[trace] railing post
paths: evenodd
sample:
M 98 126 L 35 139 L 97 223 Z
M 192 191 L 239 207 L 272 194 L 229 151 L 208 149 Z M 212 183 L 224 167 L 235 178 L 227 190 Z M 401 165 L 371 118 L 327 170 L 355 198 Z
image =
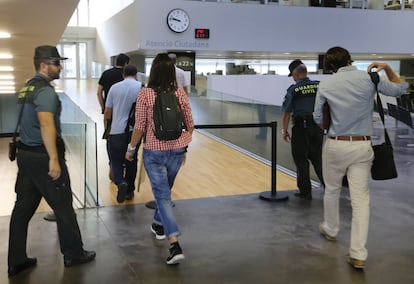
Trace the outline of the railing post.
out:
M 276 181 L 277 159 L 277 142 L 276 135 L 277 127 L 277 123 L 278 122 L 275 121 L 271 122 L 271 145 L 272 143 L 271 152 L 271 189 L 270 193 L 268 192 L 262 192 L 259 197 L 260 199 L 270 201 L 287 201 L 289 197 L 285 194 L 277 194 L 276 185 Z

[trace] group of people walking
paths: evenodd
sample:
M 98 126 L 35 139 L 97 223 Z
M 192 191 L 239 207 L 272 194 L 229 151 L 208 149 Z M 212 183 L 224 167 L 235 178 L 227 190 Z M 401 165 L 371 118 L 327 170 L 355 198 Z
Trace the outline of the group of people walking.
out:
M 288 67 L 295 84 L 288 88 L 283 104 L 282 135 L 284 140 L 291 143 L 292 155 L 297 168 L 297 183 L 299 191 L 294 195 L 307 202 L 313 199 L 309 171 L 310 160 L 324 189 L 324 217 L 319 229 L 323 237 L 330 241 L 335 241 L 339 231 L 339 199 L 343 177 L 347 176 L 351 198 L 352 214 L 351 240 L 347 260 L 354 268 L 364 268 L 368 253 L 366 247 L 369 219 L 369 189 L 368 184 L 373 156 L 371 137 L 373 133 L 372 118 L 374 102 L 375 86 L 368 73 L 374 70 L 386 72 L 378 84 L 378 89 L 382 94 L 396 97 L 404 93 L 408 85 L 399 78 L 386 63 L 374 62 L 368 68 L 368 72 L 359 70 L 353 66 L 349 52 L 341 47 L 333 47 L 325 53 L 325 68 L 335 73 L 321 82 L 311 80 L 302 61 L 294 60 Z M 123 54 L 118 56 L 116 65 L 111 72 L 104 72 L 99 82 L 98 97 L 107 127 L 107 146 L 113 181 L 118 188 L 117 199 L 120 203 L 133 198 L 137 171 L 137 151 L 143 140 L 143 163 L 149 178 L 156 205 L 150 229 L 157 240 L 167 239 L 170 246 L 166 264 L 177 264 L 185 258 L 179 242 L 180 231 L 175 218 L 171 198 L 171 190 L 179 170 L 186 157 L 187 148 L 192 139 L 194 123 L 186 89 L 179 85 L 178 75 L 173 56 L 161 52 L 153 60 L 147 87 L 137 80 L 137 68 L 129 64 L 129 57 Z M 55 213 L 61 250 L 66 267 L 86 263 L 94 260 L 96 253 L 84 249 L 80 232 L 72 202 L 72 194 L 68 171 L 65 162 L 65 150 L 60 124 L 61 102 L 50 82 L 60 77 L 61 61 L 67 59 L 60 56 L 56 47 L 46 45 L 35 48 L 34 62 L 36 73 L 19 94 L 19 102 L 22 107 L 20 123 L 20 140 L 17 156 L 18 172 L 15 189 L 17 197 L 10 221 L 8 264 L 8 273 L 10 277 L 36 265 L 36 258 L 28 257 L 26 251 L 28 225 L 43 196 Z M 154 130 L 154 108 L 157 98 L 173 93 L 176 98 L 185 126 L 177 139 L 161 140 Z M 330 108 L 331 123 L 324 140 L 323 119 L 323 106 L 326 102 Z M 135 123 L 130 126 L 129 121 L 133 103 Z M 290 121 L 294 123 L 290 134 L 288 126 Z

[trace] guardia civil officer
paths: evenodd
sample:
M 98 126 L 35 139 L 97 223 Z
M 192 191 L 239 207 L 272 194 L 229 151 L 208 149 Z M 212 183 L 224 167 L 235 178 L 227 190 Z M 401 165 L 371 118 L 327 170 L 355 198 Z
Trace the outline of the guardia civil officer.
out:
M 282 131 L 283 139 L 287 142 L 291 141 L 291 149 L 293 158 L 297 171 L 297 184 L 299 191 L 294 195 L 307 201 L 312 199 L 310 175 L 309 172 L 309 160 L 313 165 L 314 169 L 321 183 L 323 184 L 322 167 L 322 153 L 323 131 L 314 121 L 312 116 L 314 107 L 315 99 L 318 87 L 319 81 L 314 81 L 309 79 L 307 73 L 307 69 L 301 60 L 297 59 L 290 63 L 289 68 L 290 74 L 296 82 L 288 88 L 282 107 L 283 115 L 282 120 L 283 126 Z M 288 128 L 291 117 L 293 122 L 292 135 L 289 134 Z
M 20 123 L 20 141 L 17 154 L 18 175 L 15 185 L 15 191 L 17 196 L 10 222 L 8 258 L 8 274 L 10 278 L 20 272 L 36 265 L 38 259 L 27 256 L 27 238 L 29 222 L 37 209 L 42 197 L 45 199 L 56 215 L 57 228 L 61 250 L 66 267 L 89 262 L 95 258 L 96 252 L 84 250 L 81 235 L 74 210 L 72 206 L 72 193 L 68 171 L 65 161 L 65 149 L 61 131 L 60 116 L 62 108 L 59 98 L 50 82 L 59 78 L 61 69 L 61 60 L 68 59 L 60 56 L 56 47 L 46 45 L 36 47 L 34 57 L 34 66 L 37 73 L 26 84 L 19 93 L 19 101 L 23 106 L 23 110 Z

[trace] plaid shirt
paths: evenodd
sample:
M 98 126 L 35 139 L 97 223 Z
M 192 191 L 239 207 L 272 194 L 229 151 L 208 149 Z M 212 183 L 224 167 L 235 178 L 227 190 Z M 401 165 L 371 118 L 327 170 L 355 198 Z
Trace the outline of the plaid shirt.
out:
M 155 136 L 153 118 L 153 110 L 156 94 L 152 88 L 142 88 L 138 96 L 136 113 L 135 116 L 136 120 L 134 128 L 145 133 L 145 143 L 143 147 L 146 149 L 157 150 L 163 151 L 177 149 L 185 147 L 190 143 L 192 139 L 191 134 L 187 131 L 183 131 L 182 135 L 177 140 L 164 141 L 158 140 Z M 175 94 L 179 101 L 187 129 L 192 129 L 194 125 L 191 109 L 188 97 L 182 88 L 178 88 Z

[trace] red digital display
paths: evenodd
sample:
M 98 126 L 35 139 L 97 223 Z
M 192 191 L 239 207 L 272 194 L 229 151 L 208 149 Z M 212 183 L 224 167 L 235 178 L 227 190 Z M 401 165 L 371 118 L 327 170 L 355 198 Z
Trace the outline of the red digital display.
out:
M 195 29 L 195 38 L 200 39 L 209 39 L 209 29 L 200 28 L 196 28 L 198 29 Z

